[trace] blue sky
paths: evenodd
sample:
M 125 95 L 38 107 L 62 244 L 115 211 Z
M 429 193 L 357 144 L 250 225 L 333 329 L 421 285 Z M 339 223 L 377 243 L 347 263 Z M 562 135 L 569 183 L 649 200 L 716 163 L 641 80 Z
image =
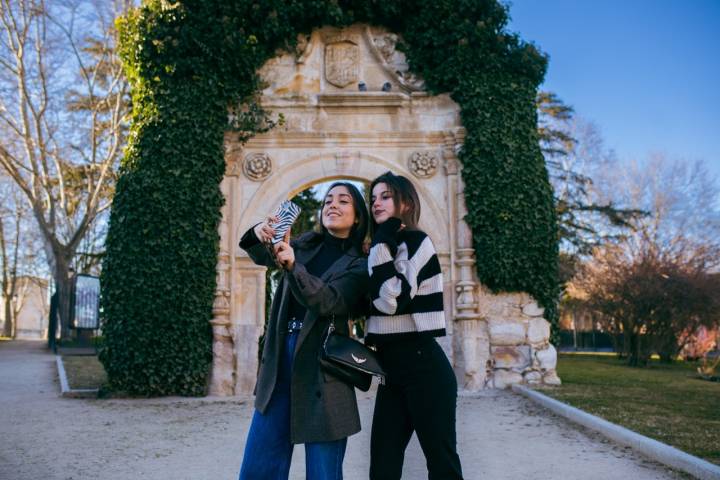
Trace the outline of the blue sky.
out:
M 598 125 L 607 147 L 614 149 L 621 160 L 644 159 L 651 152 L 665 153 L 672 158 L 704 159 L 714 174 L 720 175 L 720 0 L 513 0 L 510 4 L 511 21 L 509 29 L 518 33 L 525 41 L 531 41 L 551 57 L 543 89 L 555 92 L 566 103 L 574 107 L 578 115 Z

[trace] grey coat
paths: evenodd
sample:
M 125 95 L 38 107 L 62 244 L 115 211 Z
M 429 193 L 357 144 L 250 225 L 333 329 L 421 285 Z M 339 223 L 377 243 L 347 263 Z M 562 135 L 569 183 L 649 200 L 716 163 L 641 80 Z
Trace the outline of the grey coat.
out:
M 292 272 L 284 272 L 273 299 L 255 391 L 255 408 L 263 414 L 269 403 L 276 381 L 287 332 L 287 312 L 291 293 L 308 309 L 296 345 L 291 382 L 291 421 L 290 436 L 293 443 L 329 441 L 344 438 L 358 432 L 361 428 L 354 388 L 321 371 L 318 359 L 322 341 L 332 318 L 338 331 L 344 334 L 348 333 L 347 319 L 365 296 L 368 288 L 367 260 L 353 247 L 341 257 L 319 278 L 309 273 L 305 266 L 321 248 L 322 242 L 313 241 L 320 234 L 310 233 L 290 242 L 295 254 L 295 265 Z M 268 266 L 273 265 L 273 259 L 261 243 L 248 248 L 247 252 L 255 263 Z

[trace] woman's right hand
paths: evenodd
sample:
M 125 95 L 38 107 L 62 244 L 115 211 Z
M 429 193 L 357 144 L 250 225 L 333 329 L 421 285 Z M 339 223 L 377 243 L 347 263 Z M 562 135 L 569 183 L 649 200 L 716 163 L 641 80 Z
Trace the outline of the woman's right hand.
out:
M 275 231 L 272 225 L 278 221 L 277 217 L 269 216 L 262 222 L 256 225 L 253 230 L 256 237 L 262 242 L 269 242 L 274 238 Z
M 378 225 L 372 240 L 372 244 L 383 243 L 394 243 L 397 237 L 398 232 L 405 228 L 400 219 L 396 217 L 391 217 L 384 222 Z

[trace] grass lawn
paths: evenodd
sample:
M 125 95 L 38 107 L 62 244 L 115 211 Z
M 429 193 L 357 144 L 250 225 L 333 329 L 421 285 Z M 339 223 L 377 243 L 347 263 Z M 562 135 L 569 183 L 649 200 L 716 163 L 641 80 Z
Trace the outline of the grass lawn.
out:
M 679 362 L 671 365 L 665 365 L 653 360 L 646 368 L 632 368 L 626 366 L 614 356 L 602 355 L 560 354 L 558 361 L 558 373 L 563 383 L 561 387 L 542 389 L 547 395 L 615 423 L 720 465 L 720 383 L 699 380 L 696 371 L 696 363 Z
M 62 358 L 66 373 L 68 378 L 68 382 L 71 389 L 92 389 L 99 388 L 106 380 L 106 374 L 101 363 L 99 361 L 96 356 L 77 356 L 63 355 Z

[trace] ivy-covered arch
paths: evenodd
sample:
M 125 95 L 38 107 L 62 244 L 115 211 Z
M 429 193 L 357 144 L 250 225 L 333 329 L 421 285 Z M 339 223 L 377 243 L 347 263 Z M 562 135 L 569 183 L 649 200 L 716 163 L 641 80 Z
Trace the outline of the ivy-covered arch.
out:
M 495 0 L 366 0 L 344 1 L 150 0 L 118 21 L 121 53 L 133 91 L 132 129 L 114 200 L 102 278 L 105 342 L 100 354 L 112 388 L 135 394 L 166 395 L 204 395 L 212 354 L 210 326 L 218 250 L 218 227 L 223 199 L 219 186 L 224 173 L 223 134 L 231 127 L 246 139 L 269 125 L 255 101 L 261 84 L 256 71 L 279 50 L 293 49 L 298 35 L 324 25 L 344 26 L 359 22 L 383 26 L 403 36 L 402 47 L 412 70 L 424 78 L 430 93 L 448 92 L 459 105 L 466 136 L 460 158 L 475 252 L 479 279 L 492 290 L 530 292 L 546 309 L 546 318 L 554 323 L 557 316 L 557 236 L 551 189 L 536 133 L 535 95 L 546 69 L 546 59 L 538 50 L 507 31 L 508 9 Z M 246 106 L 228 123 L 228 110 L 240 105 Z

